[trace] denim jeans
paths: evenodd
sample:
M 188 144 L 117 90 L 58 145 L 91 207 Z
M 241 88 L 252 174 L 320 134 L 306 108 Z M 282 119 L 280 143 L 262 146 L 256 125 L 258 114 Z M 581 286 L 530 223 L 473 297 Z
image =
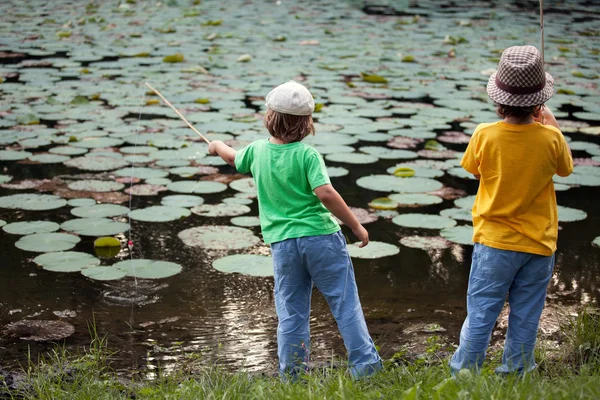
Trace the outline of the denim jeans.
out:
M 496 369 L 496 373 L 523 373 L 535 369 L 534 351 L 539 323 L 545 300 L 547 287 L 553 272 L 554 256 L 544 256 L 521 252 L 496 249 L 475 242 L 467 294 L 467 316 L 462 327 L 459 346 L 449 363 L 454 376 L 460 369 L 467 368 L 478 371 L 483 363 L 494 325 L 503 307 L 507 293 L 510 310 L 508 325 L 501 366 Z
M 359 299 L 352 263 L 347 251 L 345 239 L 342 233 L 339 231 L 333 234 L 289 239 L 271 244 L 274 267 L 276 309 L 279 321 L 277 333 L 279 366 L 282 377 L 295 377 L 299 372 L 306 371 L 310 348 L 310 338 L 309 323 L 313 283 L 324 296 L 336 321 L 348 354 L 350 372 L 354 378 L 370 375 L 382 368 L 382 362 L 372 340 L 369 335 Z

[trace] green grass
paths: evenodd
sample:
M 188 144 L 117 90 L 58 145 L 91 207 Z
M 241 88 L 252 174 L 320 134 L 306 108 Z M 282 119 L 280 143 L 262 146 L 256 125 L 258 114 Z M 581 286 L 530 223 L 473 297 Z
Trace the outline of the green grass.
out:
M 105 340 L 93 335 L 92 345 L 81 355 L 70 355 L 59 347 L 46 358 L 25 368 L 25 381 L 20 389 L 4 392 L 8 398 L 46 399 L 318 399 L 600 399 L 600 319 L 597 311 L 588 309 L 565 322 L 557 338 L 560 350 L 552 353 L 539 349 L 540 368 L 524 377 L 513 376 L 499 377 L 492 372 L 497 363 L 497 355 L 492 355 L 479 376 L 462 370 L 457 379 L 450 378 L 447 362 L 449 346 L 439 337 L 433 336 L 427 341 L 428 350 L 418 357 L 409 356 L 402 351 L 386 362 L 386 369 L 375 376 L 354 382 L 343 369 L 324 369 L 308 374 L 297 383 L 282 383 L 278 378 L 241 372 L 232 373 L 215 366 L 198 365 L 197 356 L 182 362 L 178 372 L 150 381 L 135 382 L 121 379 L 109 368 L 110 354 Z

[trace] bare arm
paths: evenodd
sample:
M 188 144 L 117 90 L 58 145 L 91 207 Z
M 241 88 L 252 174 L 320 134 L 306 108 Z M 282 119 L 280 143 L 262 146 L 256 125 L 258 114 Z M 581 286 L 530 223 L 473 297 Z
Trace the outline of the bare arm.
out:
M 230 165 L 235 167 L 235 162 L 236 150 L 235 150 L 221 141 L 215 140 L 210 143 L 208 150 L 209 154 L 213 155 L 217 155 L 219 156 Z
M 362 243 L 358 247 L 365 247 L 369 242 L 368 233 L 364 227 L 359 222 L 338 192 L 333 187 L 331 184 L 325 184 L 314 189 L 314 192 L 328 210 L 345 224 L 352 229 L 353 232 Z
M 545 105 L 542 105 L 541 113 L 538 117 L 534 117 L 534 120 L 541 123 L 546 125 L 550 125 L 560 130 L 560 127 L 555 117 L 549 107 Z M 573 155 L 572 154 L 571 150 L 568 146 L 568 143 L 567 145 L 567 149 L 569 150 L 569 154 Z

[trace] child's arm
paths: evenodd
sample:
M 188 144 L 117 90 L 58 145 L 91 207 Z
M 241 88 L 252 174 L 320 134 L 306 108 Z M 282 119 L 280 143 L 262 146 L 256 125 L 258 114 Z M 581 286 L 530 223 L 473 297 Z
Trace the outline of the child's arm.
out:
M 560 130 L 559 124 L 558 123 L 555 117 L 548 106 L 542 104 L 540 112 L 537 117 L 535 115 L 534 117 L 534 121 L 539 122 L 545 125 L 550 125 L 555 127 Z
M 208 150 L 209 154 L 213 155 L 217 155 L 219 156 L 230 165 L 235 167 L 236 150 L 235 150 L 221 141 L 217 140 L 213 140 L 209 145 Z
M 363 247 L 367 245 L 369 241 L 368 233 L 364 227 L 359 222 L 355 216 L 348 207 L 344 200 L 331 184 L 325 184 L 314 189 L 314 192 L 328 210 L 345 224 L 352 229 L 353 232 L 362 243 L 358 247 Z

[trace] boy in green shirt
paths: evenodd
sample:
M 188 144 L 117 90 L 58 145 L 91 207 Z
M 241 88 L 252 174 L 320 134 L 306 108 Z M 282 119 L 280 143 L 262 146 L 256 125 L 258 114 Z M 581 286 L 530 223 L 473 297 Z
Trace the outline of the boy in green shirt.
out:
M 208 148 L 210 154 L 219 156 L 242 173 L 252 173 L 257 189 L 261 227 L 265 243 L 270 244 L 273 257 L 276 307 L 279 323 L 277 332 L 279 365 L 281 375 L 290 374 L 293 380 L 299 372 L 305 370 L 309 355 L 310 334 L 309 329 L 310 306 L 313 283 L 322 292 L 330 307 L 347 349 L 351 375 L 356 378 L 369 375 L 381 369 L 382 362 L 369 335 L 359 299 L 352 263 L 347 251 L 345 239 L 332 213 L 348 226 L 361 242 L 360 247 L 368 245 L 368 234 L 330 183 L 323 160 L 317 150 L 301 142 L 307 135 L 315 133 L 311 115 L 314 109 L 314 100 L 307 89 L 293 80 L 275 88 L 267 95 L 265 124 L 272 137 L 267 140 L 258 140 L 238 152 L 220 141 L 213 141 Z

